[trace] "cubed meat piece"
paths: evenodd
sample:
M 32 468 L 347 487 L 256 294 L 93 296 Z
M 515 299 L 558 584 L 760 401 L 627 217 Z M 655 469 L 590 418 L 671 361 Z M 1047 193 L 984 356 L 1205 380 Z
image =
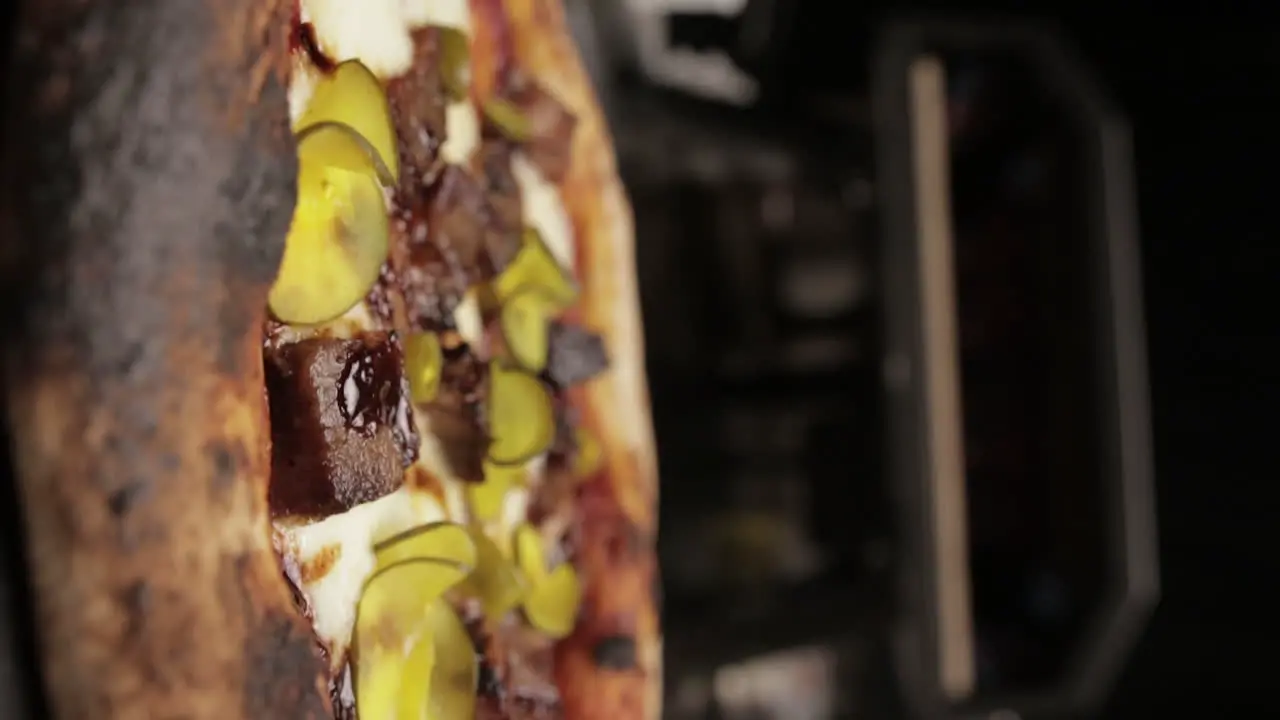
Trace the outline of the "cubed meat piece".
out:
M 601 335 L 572 324 L 553 321 L 549 329 L 549 341 L 548 358 L 545 373 L 547 379 L 561 389 L 586 381 L 607 370 L 609 361 Z
M 477 359 L 466 345 L 446 351 L 438 395 L 425 409 L 432 433 L 440 442 L 445 457 L 457 478 L 471 482 L 483 481 L 483 463 L 490 441 L 485 413 L 485 400 L 487 396 L 487 367 Z
M 392 334 L 367 333 L 355 339 L 313 338 L 267 350 L 265 368 L 272 429 L 272 474 L 268 495 L 272 516 L 326 517 L 389 494 L 401 485 L 405 468 L 417 458 L 418 439 L 409 406 L 409 390 L 403 371 L 401 344 Z

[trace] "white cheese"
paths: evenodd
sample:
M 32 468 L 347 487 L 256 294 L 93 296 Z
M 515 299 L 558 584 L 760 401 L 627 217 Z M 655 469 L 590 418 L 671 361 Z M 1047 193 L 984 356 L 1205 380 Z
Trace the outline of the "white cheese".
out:
M 388 78 L 403 74 L 411 67 L 414 53 L 409 24 L 401 0 L 363 0 L 359 3 L 348 0 L 304 0 L 302 4 L 302 20 L 312 22 L 320 48 L 334 60 L 340 62 L 356 58 L 378 76 Z
M 575 267 L 575 249 L 572 224 L 560 196 L 559 188 L 548 180 L 522 153 L 516 153 L 512 160 L 512 172 L 521 192 L 523 212 L 526 225 L 538 230 L 548 248 L 562 266 L 571 270 Z
M 356 58 L 381 78 L 390 78 L 403 74 L 411 68 L 414 54 L 411 30 L 427 25 L 438 25 L 452 27 L 468 32 L 471 26 L 468 0 L 302 0 L 301 20 L 312 23 L 320 48 L 338 62 Z
M 446 139 L 441 148 L 441 156 L 448 164 L 467 165 L 479 145 L 480 137 L 480 128 L 475 108 L 469 100 L 451 102 L 446 109 Z
M 459 335 L 470 345 L 474 347 L 483 346 L 484 334 L 484 326 L 477 296 L 474 291 L 467 291 L 454 310 L 454 322 Z
M 315 633 L 328 648 L 335 664 L 344 658 L 354 627 L 359 597 L 376 564 L 373 545 L 397 533 L 422 524 L 446 520 L 446 514 L 438 500 L 427 492 L 404 486 L 394 493 L 309 525 L 279 528 L 300 567 L 337 547 L 336 556 L 328 570 L 312 582 L 302 584 L 301 590 L 310 605 Z
M 434 25 L 455 28 L 469 33 L 471 29 L 470 10 L 468 0 L 400 0 L 402 15 L 409 24 L 415 27 Z

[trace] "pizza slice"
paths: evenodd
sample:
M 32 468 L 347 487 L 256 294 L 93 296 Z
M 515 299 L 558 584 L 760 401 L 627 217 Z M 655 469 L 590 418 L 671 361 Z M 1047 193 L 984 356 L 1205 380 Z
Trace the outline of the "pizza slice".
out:
M 606 130 L 556 0 L 303 0 L 277 8 L 237 2 L 212 13 L 216 48 L 235 54 L 244 93 L 268 92 L 244 104 L 250 140 L 274 151 L 248 187 L 293 171 L 270 124 L 254 125 L 252 114 L 276 116 L 268 89 L 279 81 L 296 154 L 296 198 L 285 234 L 280 262 L 264 282 L 200 283 L 159 293 L 176 304 L 217 299 L 216 330 L 229 348 L 219 391 L 176 373 L 172 357 L 155 377 L 167 424 L 195 414 L 209 427 L 126 445 L 136 453 L 202 446 L 204 477 L 232 493 L 198 513 L 150 459 L 84 436 L 67 446 L 79 461 L 107 460 L 92 497 L 132 472 L 138 479 L 106 493 L 105 516 L 91 497 L 63 495 L 65 460 L 50 457 L 46 439 L 86 432 L 85 410 L 108 436 L 142 437 L 130 413 L 160 401 L 110 392 L 115 421 L 99 409 L 109 398 L 90 392 L 69 420 L 49 419 L 50 386 L 11 393 L 10 414 L 35 418 L 36 433 L 16 432 L 39 608 L 48 612 L 40 643 L 58 716 L 81 717 L 92 701 L 95 716 L 226 717 L 227 695 L 239 696 L 245 717 L 432 718 L 656 718 L 660 700 L 660 645 L 654 548 L 656 489 L 627 205 Z M 172 243 L 199 256 L 183 271 L 243 270 L 244 257 L 219 254 L 213 237 Z M 60 599 L 104 589 L 101 618 L 54 613 Z M 110 390 L 147 376 L 153 368 L 126 364 L 93 370 Z M 70 632 L 102 632 L 108 655 L 54 646 Z M 115 575 L 58 582 L 50 572 L 79 568 L 92 556 Z M 143 350 L 192 336 L 184 327 L 151 325 Z M 107 293 L 108 325 L 129 326 L 128 304 Z M 213 673 L 179 639 L 187 628 L 217 662 Z M 91 512 L 93 532 L 76 534 L 56 517 Z M 71 697 L 68 683 L 98 671 L 113 679 L 90 681 L 86 699 Z M 195 523 L 207 527 L 205 543 L 171 541 Z M 29 365 L 49 357 L 40 343 L 17 361 Z M 113 245 L 132 258 L 157 245 L 121 244 Z M 83 254 L 49 260 L 84 270 Z M 144 515 L 157 536 L 132 535 Z M 56 309 L 77 320 L 87 306 Z M 221 617 L 228 638 L 207 631 Z M 274 235 L 267 226 L 249 226 L 249 234 Z M 227 584 L 250 588 L 230 600 Z M 175 117 L 154 119 L 165 134 Z M 117 282 L 134 271 L 112 267 Z M 229 689 L 218 672 L 241 680 Z

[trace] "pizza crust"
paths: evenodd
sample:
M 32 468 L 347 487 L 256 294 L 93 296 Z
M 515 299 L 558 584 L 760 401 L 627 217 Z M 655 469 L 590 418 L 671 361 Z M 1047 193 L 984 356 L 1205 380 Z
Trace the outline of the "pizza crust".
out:
M 627 720 L 661 716 L 661 637 L 656 594 L 658 578 L 655 552 L 657 492 L 656 460 L 644 367 L 631 209 L 617 171 L 611 137 L 570 33 L 560 0 L 495 0 L 504 6 L 515 45 L 515 64 L 565 104 L 577 118 L 570 168 L 559 187 L 575 233 L 577 274 L 582 285 L 578 320 L 603 335 L 611 358 L 610 372 L 570 392 L 605 451 L 605 468 L 588 481 L 579 515 L 578 567 L 587 588 L 576 632 L 557 649 L 557 676 L 568 720 Z M 595 646 L 604 638 L 619 635 L 635 637 L 638 665 L 633 671 L 604 668 L 597 660 Z M 472 0 L 473 7 L 496 1 Z
M 6 125 L 5 242 L 23 250 L 4 270 L 9 316 L 3 340 L 4 406 L 26 534 L 27 569 L 34 596 L 36 642 L 48 708 L 55 718 L 324 718 L 329 712 L 314 641 L 280 577 L 267 526 L 268 433 L 260 345 L 267 290 L 278 266 L 294 200 L 296 151 L 289 131 L 282 78 L 270 71 L 285 53 L 281 32 L 289 8 L 253 0 L 164 1 L 87 8 L 27 2 L 18 20 L 13 94 Z

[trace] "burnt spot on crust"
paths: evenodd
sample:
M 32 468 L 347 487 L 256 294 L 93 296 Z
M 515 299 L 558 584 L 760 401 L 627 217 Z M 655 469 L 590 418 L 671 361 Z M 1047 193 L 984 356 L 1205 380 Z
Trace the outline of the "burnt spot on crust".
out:
M 634 670 L 638 665 L 636 640 L 633 635 L 616 634 L 605 636 L 597 640 L 592 649 L 592 656 L 597 666 L 607 670 L 616 671 L 627 671 Z
M 244 668 L 241 717 L 266 720 L 288 717 L 320 720 L 331 716 L 324 694 L 320 692 L 323 683 L 315 640 L 302 616 L 277 609 L 265 609 L 264 600 L 276 590 L 265 576 L 260 578 L 260 568 L 252 555 L 244 554 L 225 559 L 221 571 L 221 596 L 226 612 L 232 616 L 242 616 L 251 630 L 246 634 L 241 663 Z
M 309 676 L 306 671 L 314 667 L 318 660 L 313 639 L 310 634 L 298 626 L 296 619 L 280 613 L 272 612 L 261 618 L 245 644 L 245 680 L 243 717 L 268 719 L 291 717 L 319 720 L 330 717 L 331 713 L 312 685 L 320 680 L 314 675 Z M 294 678 L 297 682 L 281 682 L 281 678 Z
M 152 607 L 152 595 L 150 587 L 146 580 L 136 580 L 125 588 L 122 594 L 121 603 L 125 611 L 126 617 L 127 632 L 131 634 L 138 633 Z
M 148 483 L 141 481 L 130 481 L 121 488 L 110 493 L 107 502 L 110 512 L 117 518 L 122 518 L 126 515 L 140 502 L 144 500 L 150 488 Z
M 250 463 L 242 445 L 233 441 L 225 440 L 217 440 L 206 445 L 205 451 L 209 459 L 213 475 L 212 481 L 215 489 L 224 490 L 231 487 L 241 473 Z

